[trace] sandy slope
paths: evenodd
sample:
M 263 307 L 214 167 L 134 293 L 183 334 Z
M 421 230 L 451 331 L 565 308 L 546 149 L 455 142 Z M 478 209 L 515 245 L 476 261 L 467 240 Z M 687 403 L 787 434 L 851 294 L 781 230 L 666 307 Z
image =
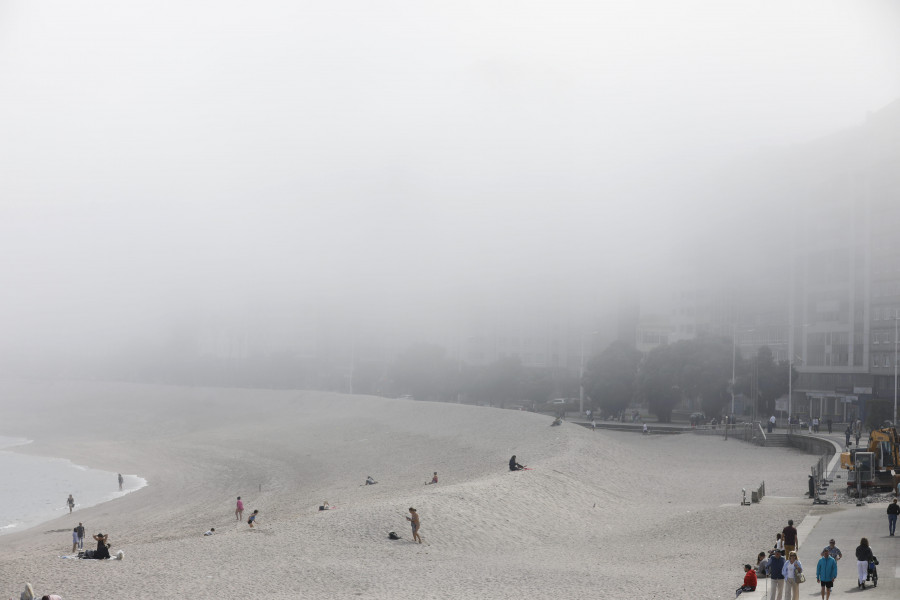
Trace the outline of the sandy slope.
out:
M 21 451 L 69 458 L 92 467 L 139 474 L 151 482 L 144 490 L 18 534 L 0 537 L 0 598 L 17 594 L 27 580 L 41 593 L 58 592 L 67 600 L 117 598 L 692 598 L 729 598 L 741 577 L 740 565 L 752 560 L 789 518 L 802 519 L 807 507 L 799 501 L 813 457 L 798 452 L 690 435 L 658 436 L 595 432 L 570 424 L 549 428 L 549 418 L 524 412 L 310 392 L 202 389 L 91 383 L 0 384 L 0 434 L 26 435 L 36 441 Z M 68 547 L 73 518 L 84 522 L 89 532 L 108 531 L 115 549 L 125 549 L 126 561 L 70 561 L 57 558 Z M 749 507 L 738 506 L 740 488 L 754 486 L 765 479 L 769 496 L 796 496 L 798 502 L 769 502 Z M 262 513 L 257 531 L 233 519 L 235 496 Z M 420 511 L 424 545 L 413 544 L 404 516 L 411 505 Z M 509 474 L 506 463 L 513 452 L 535 470 Z M 315 510 L 324 498 L 339 508 L 328 513 Z M 438 486 L 423 485 L 435 469 L 441 474 Z M 376 486 L 360 486 L 368 473 L 381 482 Z M 387 531 L 396 530 L 404 540 L 388 541 Z M 204 538 L 201 533 L 212 526 L 220 534 Z

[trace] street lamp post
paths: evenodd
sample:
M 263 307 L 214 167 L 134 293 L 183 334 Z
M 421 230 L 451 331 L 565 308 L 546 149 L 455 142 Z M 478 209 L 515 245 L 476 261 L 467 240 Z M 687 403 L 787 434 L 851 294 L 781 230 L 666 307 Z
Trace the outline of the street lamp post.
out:
M 897 409 L 898 387 L 898 317 L 900 317 L 900 311 L 895 310 L 895 345 L 894 368 L 894 395 L 893 422 L 894 427 L 897 427 Z
M 735 396 L 734 392 L 736 368 L 736 327 L 733 323 L 733 351 L 731 387 L 731 419 L 733 422 L 735 407 Z
M 583 405 L 584 397 L 584 387 L 583 383 L 584 369 L 584 333 L 581 336 L 580 368 L 579 375 L 579 419 L 584 413 Z
M 579 382 L 579 410 L 580 416 L 585 414 L 583 406 L 584 400 L 584 387 L 583 383 L 584 369 L 584 362 L 585 358 L 584 351 L 584 340 L 585 334 L 582 332 L 580 342 L 580 359 Z M 590 332 L 590 336 L 596 335 L 599 331 Z

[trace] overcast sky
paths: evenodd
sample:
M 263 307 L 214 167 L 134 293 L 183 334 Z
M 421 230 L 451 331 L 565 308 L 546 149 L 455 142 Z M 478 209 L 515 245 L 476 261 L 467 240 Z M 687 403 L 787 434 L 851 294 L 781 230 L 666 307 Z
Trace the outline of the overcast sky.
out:
M 625 271 L 640 280 L 651 266 L 665 270 L 678 241 L 703 230 L 707 206 L 686 204 L 678 189 L 757 149 L 802 142 L 862 123 L 866 114 L 900 97 L 900 3 L 892 1 L 766 0 L 412 1 L 128 1 L 0 1 L 0 324 L 8 340 L 66 343 L 106 333 L 122 336 L 147 330 L 185 313 L 241 314 L 272 299 L 304 306 L 325 304 L 415 311 L 506 304 L 541 287 L 569 294 L 586 279 L 610 281 L 610 273 Z M 717 223 L 731 208 L 725 198 L 715 206 Z M 591 300 L 604 298 L 602 286 L 585 287 Z

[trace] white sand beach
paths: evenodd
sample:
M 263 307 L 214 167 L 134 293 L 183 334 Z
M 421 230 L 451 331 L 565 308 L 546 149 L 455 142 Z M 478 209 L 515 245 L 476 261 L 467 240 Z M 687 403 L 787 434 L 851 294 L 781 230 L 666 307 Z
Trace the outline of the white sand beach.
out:
M 690 435 L 644 435 L 589 430 L 571 423 L 552 428 L 548 416 L 509 410 L 313 392 L 186 388 L 108 383 L 16 383 L 1 383 L 0 434 L 34 439 L 15 451 L 69 459 L 96 468 L 137 474 L 150 482 L 144 489 L 21 532 L 0 537 L 0 598 L 17 597 L 27 580 L 39 594 L 58 593 L 66 600 L 190 598 L 397 598 L 685 598 L 730 598 L 743 575 L 740 566 L 768 547 L 789 518 L 801 521 L 810 503 L 801 501 L 813 456 L 782 448 L 762 448 L 734 440 Z M 124 561 L 62 560 L 71 547 L 71 528 L 82 520 L 89 533 L 108 532 L 114 551 L 125 550 Z M 765 480 L 770 501 L 748 507 L 739 506 L 740 492 Z M 256 530 L 234 518 L 236 496 L 261 513 Z M 423 544 L 413 544 L 405 516 L 410 506 L 421 514 Z M 507 463 L 512 454 L 534 470 L 510 474 Z M 324 499 L 337 508 L 326 513 L 316 509 Z M 441 483 L 424 486 L 436 470 Z M 380 484 L 361 486 L 370 473 Z M 404 539 L 388 540 L 391 529 Z M 202 536 L 212 526 L 217 535 Z

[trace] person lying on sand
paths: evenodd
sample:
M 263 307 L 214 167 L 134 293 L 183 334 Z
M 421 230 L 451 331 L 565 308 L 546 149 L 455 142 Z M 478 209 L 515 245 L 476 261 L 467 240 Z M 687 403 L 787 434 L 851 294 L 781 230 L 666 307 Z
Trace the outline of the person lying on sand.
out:
M 322 505 L 318 506 L 320 511 L 330 510 L 330 506 L 327 500 L 323 501 Z
M 204 536 L 211 536 L 215 534 L 215 528 L 210 528 L 206 533 L 205 531 Z
M 525 466 L 520 464 L 516 461 L 516 455 L 513 455 L 509 461 L 509 465 L 510 471 L 515 471 L 525 469 Z

